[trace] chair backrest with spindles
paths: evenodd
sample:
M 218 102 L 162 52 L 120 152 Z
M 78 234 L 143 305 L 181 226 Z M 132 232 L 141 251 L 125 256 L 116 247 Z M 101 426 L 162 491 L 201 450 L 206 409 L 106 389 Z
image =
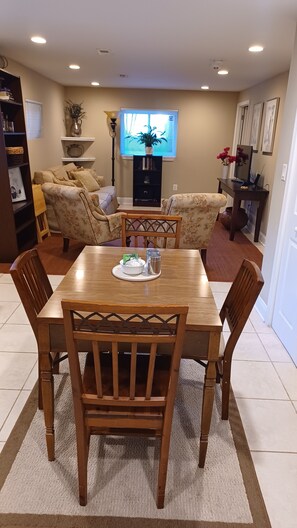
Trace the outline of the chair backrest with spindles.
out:
M 97 427 L 147 429 L 161 431 L 164 415 L 169 405 L 172 413 L 178 375 L 186 318 L 188 307 L 184 306 L 99 305 L 95 303 L 68 301 L 62 301 L 69 363 L 76 409 L 82 420 L 86 420 L 89 426 Z M 81 371 L 77 346 L 78 341 L 92 341 L 92 352 L 88 355 L 84 373 Z M 157 357 L 157 348 L 162 342 L 172 346 L 172 355 L 168 358 Z M 148 347 L 148 354 L 141 354 L 138 347 L 145 343 Z
M 122 246 L 131 245 L 136 248 L 140 246 L 147 247 L 148 244 L 154 247 L 159 247 L 166 248 L 169 240 L 171 241 L 170 247 L 177 248 L 179 247 L 182 217 L 178 216 L 157 214 L 133 214 L 128 213 L 122 217 Z
M 10 267 L 10 273 L 14 282 L 36 338 L 37 340 L 37 316 L 53 293 L 53 291 L 46 272 L 36 249 L 34 248 L 19 255 Z

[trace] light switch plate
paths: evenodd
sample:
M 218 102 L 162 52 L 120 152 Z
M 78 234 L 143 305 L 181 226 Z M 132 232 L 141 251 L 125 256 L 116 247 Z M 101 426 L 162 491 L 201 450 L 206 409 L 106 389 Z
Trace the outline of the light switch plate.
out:
M 283 164 L 282 168 L 281 177 L 281 181 L 286 181 L 287 171 L 287 164 Z

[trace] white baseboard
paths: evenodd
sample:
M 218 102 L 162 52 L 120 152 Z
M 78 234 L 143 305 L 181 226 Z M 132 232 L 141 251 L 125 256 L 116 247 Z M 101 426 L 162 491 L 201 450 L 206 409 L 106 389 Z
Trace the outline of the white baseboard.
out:
M 133 201 L 132 197 L 118 197 L 118 201 L 121 206 L 132 206 L 133 202 Z
M 259 296 L 256 302 L 255 307 L 257 310 L 257 311 L 263 320 L 265 322 L 266 322 L 267 316 L 267 305 L 260 296 Z

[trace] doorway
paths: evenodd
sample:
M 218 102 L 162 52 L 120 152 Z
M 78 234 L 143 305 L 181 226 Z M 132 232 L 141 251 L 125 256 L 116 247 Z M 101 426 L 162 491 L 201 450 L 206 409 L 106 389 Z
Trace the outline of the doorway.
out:
M 275 331 L 297 366 L 297 312 L 296 308 L 297 300 L 297 283 L 296 279 L 297 259 L 297 180 L 296 176 L 297 170 L 297 115 L 296 113 L 292 145 L 288 166 L 287 175 L 287 185 L 284 197 L 283 217 L 282 218 L 277 242 L 278 250 L 274 263 L 275 268 L 274 273 L 277 278 L 270 296 L 270 302 L 272 306 L 272 327 Z

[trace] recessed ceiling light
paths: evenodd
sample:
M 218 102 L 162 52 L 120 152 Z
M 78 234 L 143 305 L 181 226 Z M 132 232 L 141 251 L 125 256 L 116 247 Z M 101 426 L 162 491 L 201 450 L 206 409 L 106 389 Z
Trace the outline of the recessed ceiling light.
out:
M 95 86 L 100 86 L 99 82 L 95 81 L 94 81 L 90 83 L 92 84 L 90 85 Z
M 229 73 L 229 71 L 225 69 L 221 69 L 217 72 L 219 76 L 220 75 L 228 75 Z
M 262 47 L 264 46 L 258 45 L 254 45 L 250 47 L 249 46 L 249 51 L 252 52 L 256 53 L 258 52 L 262 52 L 264 48 Z
M 71 64 L 70 63 L 69 68 L 75 70 L 79 70 L 80 68 L 80 66 L 76 64 Z
M 201 90 L 209 90 L 209 86 L 207 85 L 202 85 L 201 88 Z
M 46 39 L 40 36 L 33 36 L 32 38 L 31 36 L 31 41 L 38 44 L 44 44 L 46 43 Z

